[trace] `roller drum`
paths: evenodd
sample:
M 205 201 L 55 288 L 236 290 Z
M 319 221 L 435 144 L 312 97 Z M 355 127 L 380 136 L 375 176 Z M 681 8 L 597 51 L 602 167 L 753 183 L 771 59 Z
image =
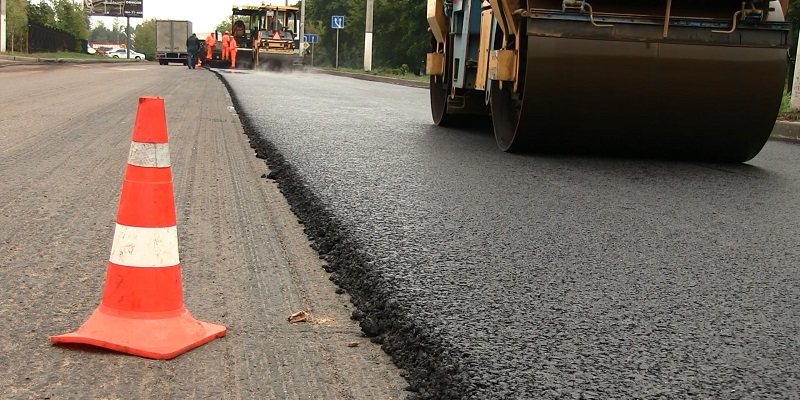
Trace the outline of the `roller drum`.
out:
M 259 61 L 259 69 L 267 71 L 281 71 L 292 72 L 296 55 L 292 54 L 270 53 L 258 53 Z
M 564 30 L 578 37 L 553 33 L 552 22 L 532 20 L 528 22 L 528 34 L 520 44 L 523 62 L 518 73 L 521 79 L 516 94 L 510 83 L 493 81 L 491 90 L 492 114 L 498 146 L 505 151 L 552 150 L 587 150 L 594 153 L 683 158 L 740 162 L 752 159 L 762 148 L 768 139 L 778 114 L 787 72 L 787 47 L 771 45 L 741 45 L 742 38 L 767 42 L 775 38 L 759 31 L 743 32 L 741 36 L 708 34 L 704 37 L 695 31 L 678 32 L 689 38 L 698 37 L 717 43 L 694 43 L 689 40 L 620 40 L 613 37 L 617 30 L 594 28 L 585 23 L 580 29 Z M 607 32 L 605 37 L 579 37 L 587 32 Z M 543 34 L 542 26 L 552 30 Z

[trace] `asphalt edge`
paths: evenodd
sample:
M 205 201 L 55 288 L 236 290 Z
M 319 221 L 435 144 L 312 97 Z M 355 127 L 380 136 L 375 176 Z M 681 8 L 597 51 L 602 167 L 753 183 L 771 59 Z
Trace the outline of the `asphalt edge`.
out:
M 395 289 L 373 267 L 375 262 L 358 242 L 349 233 L 349 229 L 330 212 L 311 190 L 302 177 L 270 141 L 259 135 L 256 126 L 242 110 L 240 102 L 229 84 L 219 71 L 210 69 L 226 87 L 257 158 L 264 160 L 271 171 L 265 178 L 274 180 L 290 205 L 291 210 L 303 226 L 313 248 L 327 264 L 322 267 L 330 274 L 329 279 L 350 294 L 355 309 L 350 318 L 359 322 L 363 334 L 381 347 L 403 371 L 402 375 L 410 385 L 405 389 L 410 392 L 407 400 L 419 400 L 451 398 L 468 398 L 470 384 L 467 375 L 458 367 L 459 359 L 442 350 L 450 348 L 438 338 L 430 327 L 421 325 L 412 318 L 410 312 L 395 299 Z

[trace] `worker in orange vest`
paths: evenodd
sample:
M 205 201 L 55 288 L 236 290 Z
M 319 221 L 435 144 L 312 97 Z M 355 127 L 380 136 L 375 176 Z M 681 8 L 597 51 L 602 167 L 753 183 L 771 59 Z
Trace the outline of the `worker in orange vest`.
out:
M 223 35 L 222 38 L 222 43 L 223 51 L 222 56 L 223 60 L 229 60 L 230 55 L 229 50 L 230 52 L 230 42 L 232 38 L 229 33 L 230 32 L 226 30 Z
M 212 58 L 212 51 L 216 45 L 216 39 L 214 35 L 214 33 L 209 33 L 209 34 L 205 41 L 206 43 L 207 53 L 206 60 L 211 60 Z
M 238 49 L 238 45 L 234 37 L 230 37 L 229 40 L 229 53 L 231 60 L 231 69 L 235 69 L 236 67 L 236 56 Z

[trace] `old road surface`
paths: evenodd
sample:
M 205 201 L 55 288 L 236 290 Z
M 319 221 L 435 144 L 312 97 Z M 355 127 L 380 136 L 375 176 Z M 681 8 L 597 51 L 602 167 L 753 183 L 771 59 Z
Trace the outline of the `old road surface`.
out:
M 322 256 L 327 260 L 334 279 L 358 301 L 361 327 L 405 369 L 415 397 L 437 399 L 797 399 L 800 395 L 800 227 L 800 146 L 773 141 L 750 163 L 730 165 L 574 156 L 515 155 L 499 152 L 487 130 L 455 130 L 432 127 L 426 90 L 317 74 L 220 73 L 229 86 L 249 133 Z
M 274 182 L 260 177 L 269 173 L 265 161 L 256 158 L 223 83 L 209 71 L 146 63 L 126 65 L 19 66 L 0 68 L 0 285 L 0 399 L 395 399 L 407 397 L 406 382 L 385 353 L 367 338 L 350 318 L 352 306 L 346 294 L 336 294 L 336 289 Z M 49 336 L 76 330 L 101 301 L 119 199 L 139 96 L 165 97 L 176 202 L 185 305 L 196 318 L 226 325 L 228 335 L 165 362 L 84 347 L 51 346 Z M 298 310 L 311 310 L 311 322 L 289 324 L 286 317 Z

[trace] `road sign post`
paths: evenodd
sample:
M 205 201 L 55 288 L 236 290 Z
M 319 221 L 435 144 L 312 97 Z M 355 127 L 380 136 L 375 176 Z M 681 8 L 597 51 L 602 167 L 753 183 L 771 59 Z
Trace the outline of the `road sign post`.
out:
M 304 28 L 305 20 L 305 13 L 306 15 L 305 5 L 306 1 L 304 0 L 300 0 L 300 14 L 299 33 L 299 37 L 302 39 L 306 38 L 305 37 L 305 26 Z M 305 51 L 304 46 L 303 48 L 304 43 L 300 43 L 301 49 L 304 49 L 301 51 Z M 305 56 L 304 55 L 303 60 L 305 60 Z
M 314 65 L 314 44 L 318 43 L 319 39 L 317 34 L 305 34 L 304 37 L 306 43 L 310 44 L 311 48 L 311 62 L 312 68 Z
M 344 16 L 332 16 L 331 24 L 332 28 L 336 30 L 336 51 L 335 68 L 338 68 L 338 60 L 339 38 L 339 31 L 345 27 L 345 23 Z

